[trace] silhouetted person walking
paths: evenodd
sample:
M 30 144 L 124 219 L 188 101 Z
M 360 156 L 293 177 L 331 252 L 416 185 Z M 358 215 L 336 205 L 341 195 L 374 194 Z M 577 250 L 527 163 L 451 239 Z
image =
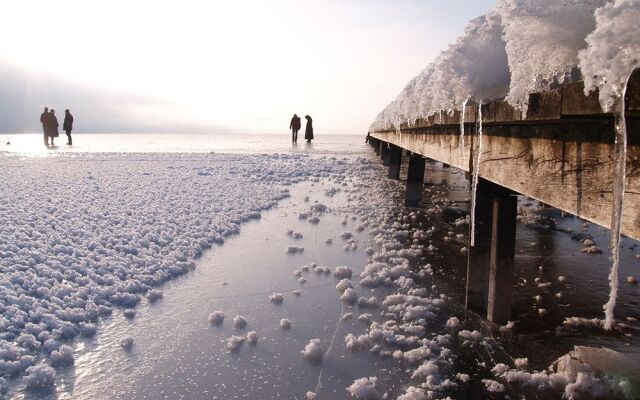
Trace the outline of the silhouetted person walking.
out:
M 43 133 L 45 147 L 49 145 L 48 135 L 49 119 L 49 114 L 48 107 L 45 107 L 43 112 L 40 117 L 40 122 L 42 123 L 43 129 Z
M 71 133 L 73 125 L 73 116 L 67 108 L 65 111 L 65 116 L 63 124 L 63 129 L 68 137 L 68 141 L 67 145 L 72 145 L 72 140 Z
M 300 130 L 301 126 L 301 119 L 295 113 L 291 120 L 290 124 L 290 128 L 292 131 L 292 143 L 297 143 L 298 131 Z
M 307 143 L 311 143 L 311 141 L 314 137 L 313 130 L 312 122 L 312 118 L 308 115 L 306 115 L 305 118 L 307 120 L 306 124 L 305 133 L 305 138 L 307 141 Z
M 49 119 L 48 117 L 49 123 L 48 135 L 51 139 L 51 144 L 53 147 L 54 143 L 54 138 L 59 136 L 58 130 L 59 124 L 56 116 L 55 115 L 55 110 L 51 109 L 49 113 Z

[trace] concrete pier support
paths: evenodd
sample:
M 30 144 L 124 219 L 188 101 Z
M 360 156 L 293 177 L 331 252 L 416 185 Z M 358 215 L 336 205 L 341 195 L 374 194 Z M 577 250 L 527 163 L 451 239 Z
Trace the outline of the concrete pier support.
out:
M 402 156 L 402 148 L 396 145 L 391 144 L 389 151 L 389 163 L 388 178 L 398 180 L 400 177 L 400 171 Z
M 389 166 L 390 162 L 390 158 L 391 154 L 390 150 L 390 146 L 391 145 L 386 142 L 381 142 L 380 147 L 380 154 L 382 161 L 383 166 Z
M 514 279 L 514 264 L 516 231 L 517 199 L 515 195 L 508 190 L 501 188 L 494 192 L 491 243 L 491 254 L 489 272 L 487 307 L 487 319 L 493 322 L 502 324 L 507 322 L 511 316 L 513 283 Z
M 405 205 L 409 207 L 420 207 L 422 204 L 422 196 L 424 183 L 425 167 L 425 159 L 420 155 L 412 152 L 409 158 L 407 182 L 405 200 Z
M 475 215 L 475 246 L 469 247 L 467 261 L 466 299 L 465 304 L 466 308 L 474 310 L 482 313 L 486 312 L 487 297 L 488 275 L 491 256 L 491 241 L 493 206 L 493 188 L 494 184 L 481 178 L 479 178 L 476 194 Z M 470 239 L 471 228 L 470 225 L 469 234 Z
M 482 313 L 486 312 L 487 319 L 496 323 L 505 323 L 510 319 L 512 304 L 512 295 L 514 276 L 514 265 L 517 207 L 517 199 L 513 192 L 505 188 L 480 178 L 478 185 L 476 197 L 475 220 L 475 245 L 469 249 L 467 263 L 467 282 L 466 307 Z

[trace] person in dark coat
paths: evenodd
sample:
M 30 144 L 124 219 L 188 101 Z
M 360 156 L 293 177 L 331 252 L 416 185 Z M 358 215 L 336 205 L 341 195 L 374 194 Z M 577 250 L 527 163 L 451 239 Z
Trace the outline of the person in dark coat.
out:
M 301 119 L 296 115 L 298 114 L 294 114 L 291 120 L 290 124 L 290 128 L 292 131 L 292 143 L 297 143 L 298 131 L 300 130 L 301 126 Z
M 311 141 L 314 137 L 313 130 L 312 122 L 312 118 L 308 115 L 306 115 L 305 118 L 307 120 L 306 124 L 305 133 L 305 138 L 307 141 L 307 143 L 311 143 Z
M 56 116 L 55 115 L 55 110 L 51 109 L 49 113 L 49 123 L 48 136 L 50 137 L 52 147 L 54 144 L 54 138 L 59 136 L 58 130 L 59 124 L 59 123 Z
M 43 112 L 40 117 L 40 122 L 42 123 L 43 129 L 44 142 L 45 146 L 49 145 L 48 135 L 49 119 L 49 114 L 48 107 L 45 107 Z
M 72 140 L 71 133 L 73 125 L 73 116 L 67 108 L 65 111 L 65 116 L 63 124 L 63 129 L 68 137 L 68 141 L 67 145 L 72 145 Z

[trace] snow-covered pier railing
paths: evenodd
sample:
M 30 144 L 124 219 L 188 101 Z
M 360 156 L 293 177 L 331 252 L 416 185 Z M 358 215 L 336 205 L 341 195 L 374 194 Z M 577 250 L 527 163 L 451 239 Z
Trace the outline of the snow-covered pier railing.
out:
M 602 112 L 597 91 L 585 96 L 581 80 L 560 85 L 555 89 L 530 94 L 526 114 L 522 113 L 503 100 L 495 100 L 483 104 L 467 100 L 464 110 L 436 113 L 428 118 L 416 120 L 413 124 L 402 123 L 389 129 L 369 132 L 369 141 L 389 169 L 389 178 L 399 179 L 404 150 L 408 155 L 406 205 L 418 206 L 421 202 L 426 158 L 468 171 L 473 177 L 471 231 L 475 240 L 468 251 L 467 306 L 487 313 L 488 319 L 497 322 L 507 322 L 510 313 L 515 245 L 516 204 L 514 194 L 522 194 L 605 227 L 609 228 L 612 222 L 613 184 L 616 177 L 616 122 L 613 113 Z M 620 232 L 640 241 L 640 70 L 636 70 L 629 81 L 625 97 L 627 138 L 626 155 L 625 195 Z

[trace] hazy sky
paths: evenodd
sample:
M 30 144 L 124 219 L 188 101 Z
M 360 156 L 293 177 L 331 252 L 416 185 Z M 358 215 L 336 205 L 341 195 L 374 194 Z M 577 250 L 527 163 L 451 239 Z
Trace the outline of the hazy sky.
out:
M 469 19 L 488 12 L 495 0 L 451 0 L 446 2 L 425 0 L 234 0 L 227 1 L 117 0 L 104 1 L 70 0 L 0 0 L 0 132 L 38 131 L 41 108 L 47 105 L 60 111 L 70 107 L 76 118 L 77 132 L 147 131 L 286 132 L 292 113 L 313 115 L 317 133 L 364 133 L 379 111 L 399 93 L 405 84 L 460 35 Z

